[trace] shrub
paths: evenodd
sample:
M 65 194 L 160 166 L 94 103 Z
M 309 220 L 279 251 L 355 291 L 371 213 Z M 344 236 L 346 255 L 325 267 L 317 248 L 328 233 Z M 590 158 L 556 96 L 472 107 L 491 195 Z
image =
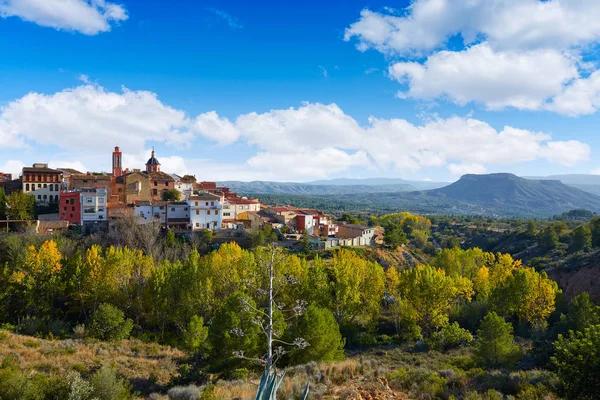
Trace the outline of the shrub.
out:
M 80 374 L 76 372 L 72 372 L 68 377 L 69 385 L 69 393 L 68 400 L 89 400 L 92 396 L 94 388 L 91 384 L 83 379 Z
M 117 308 L 104 302 L 93 315 L 91 321 L 89 330 L 91 336 L 101 340 L 114 341 L 119 341 L 128 338 L 133 327 L 133 323 L 131 319 L 125 319 L 123 312 Z
M 513 365 L 520 357 L 520 350 L 514 341 L 513 330 L 512 326 L 494 312 L 490 312 L 485 317 L 478 332 L 478 337 L 476 345 L 475 356 L 478 364 L 487 367 L 497 367 Z
M 167 393 L 169 400 L 200 400 L 202 392 L 199 387 L 192 385 L 182 387 L 175 387 L 170 389 Z
M 462 345 L 469 344 L 473 341 L 473 337 L 469 331 L 460 327 L 458 323 L 454 321 L 454 323 L 444 326 L 441 331 L 433 333 L 427 341 L 428 344 L 431 348 L 439 350 L 446 350 L 458 347 Z
M 131 390 L 128 382 L 122 379 L 118 379 L 114 370 L 106 365 L 103 366 L 91 377 L 90 382 L 93 388 L 93 398 L 100 400 L 126 400 L 131 398 Z

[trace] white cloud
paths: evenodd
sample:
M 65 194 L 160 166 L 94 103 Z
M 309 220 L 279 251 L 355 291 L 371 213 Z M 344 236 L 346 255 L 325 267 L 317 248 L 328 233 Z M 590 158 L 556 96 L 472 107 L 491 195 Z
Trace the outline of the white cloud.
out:
M 500 109 L 506 107 L 514 107 L 520 109 L 534 110 L 542 108 L 547 100 L 561 93 L 565 84 L 579 76 L 575 61 L 554 50 L 540 50 L 513 52 L 496 52 L 486 42 L 459 52 L 443 51 L 431 55 L 423 65 L 413 62 L 398 62 L 390 67 L 389 72 L 393 78 L 408 85 L 408 91 L 398 93 L 401 98 L 433 99 L 445 95 L 451 100 L 461 105 L 474 101 L 484 104 L 488 109 Z
M 196 117 L 193 126 L 195 130 L 207 138 L 217 142 L 222 145 L 230 144 L 236 141 L 239 137 L 239 133 L 236 128 L 228 119 L 219 117 L 215 111 L 204 113 Z
M 319 66 L 320 71 L 321 69 L 321 74 L 322 74 L 324 78 L 328 78 L 328 72 L 326 68 L 322 66 Z
M 75 31 L 88 35 L 94 35 L 111 30 L 112 25 L 128 19 L 127 11 L 124 6 L 104 0 L 0 0 L 0 17 L 6 18 L 15 16 L 27 21 L 43 26 L 50 27 L 60 30 Z
M 372 48 L 387 54 L 392 53 L 408 54 L 415 53 L 426 53 L 440 48 L 454 35 L 460 34 L 467 45 L 482 38 L 498 48 L 518 48 L 523 49 L 546 48 L 562 49 L 591 43 L 600 39 L 600 3 L 596 0 L 545 1 L 533 0 L 416 0 L 400 15 L 394 12 L 376 12 L 366 9 L 361 12 L 359 19 L 348 27 L 345 32 L 345 40 L 358 39 L 357 47 L 362 51 Z
M 552 103 L 548 105 L 548 109 L 563 114 L 571 116 L 575 116 L 595 113 L 600 107 L 600 71 L 595 71 L 589 77 L 576 80 L 560 94 L 553 99 Z
M 452 174 L 461 176 L 467 174 L 485 174 L 487 171 L 486 167 L 483 165 L 475 163 L 471 163 L 469 164 L 449 164 L 448 169 Z
M 142 148 L 147 140 L 164 141 L 170 144 L 184 145 L 192 139 L 193 135 L 189 130 L 190 122 L 183 111 L 177 110 L 163 104 L 154 93 L 143 91 L 131 91 L 124 88 L 121 93 L 109 92 L 97 85 L 84 85 L 71 89 L 67 89 L 50 95 L 31 93 L 0 108 L 0 144 L 14 139 L 17 145 L 24 139 L 46 145 L 59 144 L 61 148 L 78 151 L 94 149 L 109 152 L 115 144 L 131 148 Z
M 50 168 L 69 168 L 74 169 L 80 172 L 85 173 L 89 171 L 89 169 L 80 161 L 67 161 L 53 160 L 47 163 Z
M 239 115 L 234 121 L 219 115 L 214 111 L 192 117 L 161 102 L 155 93 L 123 89 L 121 93 L 110 92 L 97 85 L 83 85 L 48 95 L 31 93 L 0 108 L 0 151 L 26 145 L 29 155 L 54 154 L 57 166 L 72 166 L 77 169 L 107 169 L 113 146 L 119 145 L 124 153 L 123 166 L 142 169 L 149 156 L 148 142 L 156 142 L 207 156 L 206 146 L 199 147 L 195 140 L 200 135 L 221 146 L 213 151 L 232 152 L 234 161 L 224 161 L 216 156 L 205 162 L 191 161 L 172 150 L 171 154 L 163 149 L 158 155 L 163 171 L 181 174 L 192 173 L 207 178 L 209 173 L 235 179 L 235 175 L 257 179 L 308 179 L 325 177 L 352 169 L 376 168 L 382 171 L 417 171 L 424 168 L 446 168 L 452 171 L 482 169 L 478 166 L 505 165 L 542 159 L 568 166 L 589 159 L 590 150 L 587 144 L 576 141 L 553 141 L 550 135 L 506 126 L 500 131 L 482 121 L 467 117 L 438 119 L 417 125 L 401 119 L 382 119 L 371 117 L 366 125 L 361 125 L 335 104 L 305 103 L 299 107 Z M 201 164 L 203 171 L 196 169 Z

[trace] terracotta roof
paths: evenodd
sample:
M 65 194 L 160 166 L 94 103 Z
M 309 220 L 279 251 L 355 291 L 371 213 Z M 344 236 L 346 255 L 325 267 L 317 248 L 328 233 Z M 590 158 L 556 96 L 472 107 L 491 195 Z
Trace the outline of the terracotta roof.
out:
M 256 199 L 244 199 L 237 197 L 230 197 L 226 200 L 231 204 L 259 204 L 259 201 Z
M 69 221 L 39 221 L 38 227 L 38 231 L 44 231 L 52 229 L 61 229 L 68 228 L 69 224 Z
M 57 170 L 46 167 L 23 167 L 23 172 L 39 172 L 52 173 L 61 174 L 61 172 Z
M 170 175 L 164 172 L 159 171 L 157 172 L 146 173 L 151 177 L 149 178 L 153 179 L 157 180 L 157 179 L 169 181 L 175 181 L 175 179 Z

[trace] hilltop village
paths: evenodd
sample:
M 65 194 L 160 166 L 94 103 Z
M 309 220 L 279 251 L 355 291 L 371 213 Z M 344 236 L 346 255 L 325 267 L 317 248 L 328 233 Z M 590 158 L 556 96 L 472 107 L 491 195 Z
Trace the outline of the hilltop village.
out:
M 371 226 L 342 223 L 335 223 L 332 218 L 318 210 L 260 203 L 259 199 L 240 196 L 229 189 L 214 182 L 199 181 L 192 175 L 181 176 L 161 171 L 161 165 L 153 150 L 143 170 L 135 168 L 131 169 L 122 167 L 122 151 L 117 145 L 112 154 L 112 173 L 82 172 L 69 168 L 49 168 L 47 163 L 36 163 L 29 167 L 24 167 L 19 178 L 13 180 L 10 174 L 0 173 L 0 184 L 7 194 L 17 191 L 33 196 L 37 217 L 37 221 L 2 220 L 6 230 L 15 230 L 19 227 L 35 223 L 37 232 L 56 233 L 78 228 L 85 234 L 108 231 L 113 223 L 124 221 L 139 224 L 158 224 L 164 229 L 182 233 L 205 230 L 210 230 L 219 235 L 231 237 L 243 235 L 244 231 L 257 231 L 269 226 L 283 239 L 295 241 L 308 236 L 313 248 L 328 248 L 340 246 L 370 246 L 381 241 L 381 230 Z

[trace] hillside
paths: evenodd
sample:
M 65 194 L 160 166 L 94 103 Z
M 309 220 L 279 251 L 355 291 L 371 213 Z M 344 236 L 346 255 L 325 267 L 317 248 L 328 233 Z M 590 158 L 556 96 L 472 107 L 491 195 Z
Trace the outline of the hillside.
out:
M 462 204 L 479 207 L 482 214 L 515 215 L 552 215 L 573 209 L 585 209 L 593 211 L 600 211 L 600 197 L 566 185 L 559 181 L 551 180 L 532 180 L 521 178 L 511 174 L 502 173 L 500 174 L 478 175 L 466 175 L 456 182 L 443 188 L 421 192 L 420 195 L 425 198 L 442 199 L 457 203 L 458 208 Z
M 358 185 L 322 184 L 297 183 L 289 182 L 254 181 L 250 182 L 231 181 L 219 182 L 219 185 L 227 186 L 233 191 L 246 194 L 251 193 L 276 194 L 309 195 L 336 195 L 366 193 L 384 193 L 407 192 L 419 190 L 419 188 L 406 183 L 399 183 L 380 185 L 372 185 L 362 184 Z
M 338 178 L 339 179 L 320 180 L 307 183 L 313 185 L 324 185 L 329 186 L 333 185 L 338 186 L 382 186 L 405 185 L 409 185 L 414 187 L 418 190 L 426 190 L 439 188 L 447 185 L 451 182 L 416 181 L 414 180 L 406 180 L 398 178 L 374 178 L 360 179 Z

